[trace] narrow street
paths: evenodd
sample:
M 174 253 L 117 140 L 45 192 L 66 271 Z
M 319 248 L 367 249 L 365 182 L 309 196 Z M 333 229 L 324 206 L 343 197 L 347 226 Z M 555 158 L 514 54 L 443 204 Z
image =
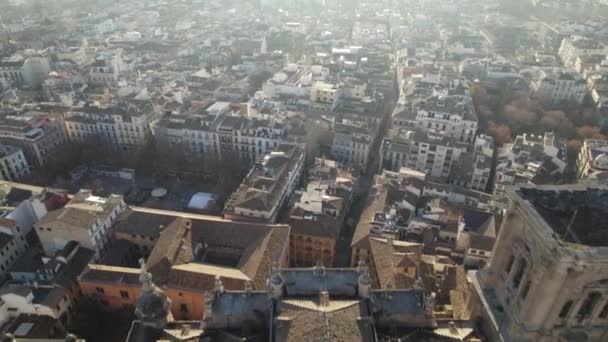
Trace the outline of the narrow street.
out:
M 354 195 L 354 199 L 349 212 L 341 231 L 340 237 L 336 245 L 335 267 L 350 267 L 351 248 L 350 247 L 356 225 L 365 206 L 369 191 L 374 182 L 374 177 L 379 169 L 381 159 L 380 149 L 382 141 L 390 125 L 390 119 L 394 108 L 398 99 L 398 93 L 396 90 L 385 100 L 384 111 L 385 116 L 380 126 L 378 138 L 372 146 L 370 160 L 366 172 L 358 177 L 358 185 Z

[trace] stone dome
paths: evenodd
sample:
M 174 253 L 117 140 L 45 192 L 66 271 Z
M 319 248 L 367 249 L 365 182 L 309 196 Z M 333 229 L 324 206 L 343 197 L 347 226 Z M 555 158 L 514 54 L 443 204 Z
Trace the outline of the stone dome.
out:
M 142 285 L 142 289 L 140 295 L 137 300 L 135 310 L 135 314 L 140 321 L 144 324 L 158 328 L 162 328 L 166 324 L 167 320 L 170 315 L 171 302 L 169 298 L 165 295 L 163 291 L 153 284 L 151 274 L 147 272 L 144 261 L 140 259 L 141 268 L 140 281 Z
M 142 291 L 136 303 L 136 314 L 139 319 L 143 321 L 158 320 L 162 320 L 166 318 L 170 310 L 170 301 L 160 289 L 153 285 L 151 289 Z

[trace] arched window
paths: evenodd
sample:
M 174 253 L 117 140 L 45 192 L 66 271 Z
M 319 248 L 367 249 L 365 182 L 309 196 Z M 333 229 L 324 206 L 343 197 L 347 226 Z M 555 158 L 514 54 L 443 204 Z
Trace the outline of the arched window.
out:
M 519 263 L 512 283 L 514 289 L 517 289 L 519 286 L 523 277 L 527 267 L 527 263 L 525 259 L 522 258 Z
M 513 255 L 511 255 L 507 264 L 506 271 L 506 272 L 508 275 L 511 271 L 515 260 L 515 256 Z
M 603 307 L 598 316 L 600 319 L 604 319 L 608 318 L 608 302 L 606 302 Z
M 559 313 L 559 318 L 561 318 L 562 319 L 567 317 L 572 307 L 573 303 L 573 301 L 572 300 L 568 300 L 562 307 L 562 308 Z
M 529 279 L 525 284 L 522 290 L 521 295 L 521 299 L 524 300 L 526 298 L 529 291 L 531 285 L 531 281 Z
M 591 316 L 596 306 L 599 302 L 601 298 L 601 293 L 597 292 L 590 292 L 585 299 L 580 307 L 576 316 L 576 318 L 579 323 Z

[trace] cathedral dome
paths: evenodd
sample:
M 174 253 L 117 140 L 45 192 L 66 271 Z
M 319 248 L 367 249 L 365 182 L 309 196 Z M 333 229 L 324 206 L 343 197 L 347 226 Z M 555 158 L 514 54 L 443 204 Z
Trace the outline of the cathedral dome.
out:
M 163 293 L 163 291 L 153 284 L 151 274 L 147 272 L 144 261 L 140 260 L 142 271 L 139 279 L 142 284 L 142 289 L 139 297 L 136 303 L 135 313 L 138 318 L 143 324 L 160 328 L 165 325 L 170 314 L 171 302 L 169 298 Z

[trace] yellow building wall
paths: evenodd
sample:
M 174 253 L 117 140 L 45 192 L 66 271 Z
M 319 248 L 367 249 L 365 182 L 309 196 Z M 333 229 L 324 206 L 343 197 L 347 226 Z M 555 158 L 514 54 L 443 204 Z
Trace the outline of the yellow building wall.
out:
M 290 237 L 290 253 L 291 261 L 290 265 L 293 267 L 311 267 L 316 265 L 318 261 L 323 265 L 327 267 L 333 267 L 334 263 L 335 249 L 335 240 L 330 238 L 301 234 L 296 234 L 292 233 Z
M 89 296 L 97 300 L 106 311 L 113 311 L 122 309 L 128 306 L 134 306 L 140 293 L 140 287 L 136 285 L 116 283 L 115 284 L 86 282 L 80 281 L 79 284 L 81 292 L 85 296 Z M 128 297 L 121 297 L 121 291 L 128 293 Z
M 171 311 L 174 319 L 177 320 L 200 320 L 203 318 L 204 308 L 204 291 L 187 290 L 181 289 L 168 288 L 163 290 L 172 303 Z

